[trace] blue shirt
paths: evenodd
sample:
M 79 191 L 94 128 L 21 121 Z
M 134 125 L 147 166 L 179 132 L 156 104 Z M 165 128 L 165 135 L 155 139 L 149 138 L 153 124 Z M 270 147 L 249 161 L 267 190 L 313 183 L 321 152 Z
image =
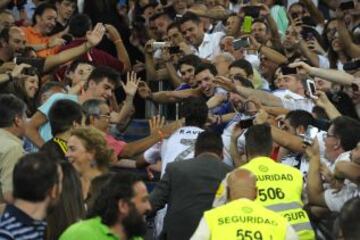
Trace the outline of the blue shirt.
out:
M 36 220 L 32 218 L 22 211 L 13 205 L 7 205 L 3 214 L 0 218 L 0 240 L 14 240 L 18 239 L 37 240 L 42 240 L 46 238 L 45 234 L 47 225 L 45 221 Z

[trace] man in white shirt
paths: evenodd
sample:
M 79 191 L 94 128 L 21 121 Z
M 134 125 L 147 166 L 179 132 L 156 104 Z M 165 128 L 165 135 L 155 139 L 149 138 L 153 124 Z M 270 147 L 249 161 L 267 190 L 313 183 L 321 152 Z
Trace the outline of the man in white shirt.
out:
M 336 191 L 336 189 L 324 189 L 320 171 L 321 161 L 320 159 L 321 155 L 318 145 L 316 141 L 312 147 L 308 147 L 306 152 L 310 160 L 310 164 L 308 176 L 308 189 L 309 203 L 318 206 L 326 207 L 331 211 L 339 211 L 344 203 L 358 192 L 357 188 L 350 184 L 346 184 L 341 188 L 341 191 Z M 343 158 L 342 154 L 353 149 L 350 159 L 353 162 L 358 162 L 357 148 L 356 147 L 360 139 L 360 123 L 357 121 L 348 117 L 343 116 L 334 119 L 327 133 L 325 139 L 325 157 L 330 162 L 329 166 L 333 165 L 336 166 Z M 338 176 L 335 172 L 333 181 L 343 182 L 346 178 L 343 176 Z
M 204 131 L 203 128 L 206 122 L 208 114 L 208 108 L 204 99 L 202 98 L 189 98 L 184 100 L 181 106 L 180 111 L 181 116 L 185 119 L 185 126 L 179 129 L 168 138 L 158 143 L 146 151 L 144 153 L 142 162 L 136 164 L 147 165 L 155 163 L 160 160 L 162 161 L 161 172 L 161 176 L 163 176 L 168 163 L 194 158 L 194 150 L 195 144 L 198 134 Z M 155 235 L 159 235 L 161 233 L 163 225 L 163 219 L 166 213 L 166 208 L 158 211 L 155 220 Z
M 191 44 L 193 48 L 194 54 L 200 57 L 208 60 L 212 60 L 215 56 L 221 52 L 220 46 L 220 42 L 222 38 L 225 34 L 222 32 L 217 32 L 210 34 L 204 32 L 204 28 L 203 24 L 198 16 L 193 13 L 189 12 L 184 14 L 181 20 L 181 31 L 183 35 L 189 44 Z

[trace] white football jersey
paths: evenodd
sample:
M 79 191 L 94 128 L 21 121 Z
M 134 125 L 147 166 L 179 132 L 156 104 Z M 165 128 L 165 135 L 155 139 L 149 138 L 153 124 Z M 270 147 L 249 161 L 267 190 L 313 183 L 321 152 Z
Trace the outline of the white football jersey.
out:
M 148 163 L 153 164 L 160 159 L 162 162 L 162 167 L 161 176 L 164 174 L 167 164 L 171 162 L 184 160 L 189 159 L 194 157 L 194 152 L 195 142 L 199 134 L 205 130 L 197 127 L 191 126 L 186 126 L 179 129 L 168 138 L 152 146 L 151 148 L 144 152 L 144 158 Z

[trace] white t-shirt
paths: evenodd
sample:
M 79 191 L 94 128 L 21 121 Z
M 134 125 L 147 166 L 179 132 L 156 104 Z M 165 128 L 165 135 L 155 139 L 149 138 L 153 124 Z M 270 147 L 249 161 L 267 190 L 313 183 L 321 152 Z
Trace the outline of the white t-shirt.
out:
M 187 126 L 179 129 L 168 138 L 152 146 L 151 148 L 144 152 L 144 157 L 145 161 L 151 164 L 156 163 L 160 158 L 162 162 L 162 166 L 161 177 L 164 174 L 167 164 L 175 161 L 179 161 L 189 159 L 194 157 L 194 150 L 195 142 L 199 134 L 204 130 L 200 128 L 191 126 Z
M 325 200 L 326 204 L 330 210 L 335 212 L 339 212 L 344 204 L 350 199 L 354 197 L 359 196 L 360 192 L 359 186 L 358 186 L 352 182 L 346 179 L 345 178 L 344 185 L 341 190 L 337 193 L 334 192 L 334 189 L 328 188 L 330 189 L 325 190 L 324 195 Z M 337 163 L 343 161 L 350 162 L 350 151 L 340 154 L 333 164 L 329 167 L 333 174 L 335 171 L 335 167 Z
M 283 107 L 290 110 L 303 110 L 307 111 L 311 113 L 313 108 L 315 105 L 312 99 L 306 98 L 287 89 L 285 90 L 278 90 L 273 92 L 273 94 L 281 99 L 283 104 Z
M 233 130 L 233 129 L 237 123 L 236 121 L 231 123 L 230 123 L 224 130 L 222 134 L 223 148 L 223 162 L 229 166 L 234 167 L 234 163 L 231 157 L 230 152 L 231 137 Z M 244 133 L 247 131 L 245 130 L 240 136 L 237 141 L 237 148 L 239 152 L 244 152 L 245 150 L 245 137 Z
M 222 38 L 225 34 L 222 32 L 216 32 L 211 34 L 205 33 L 204 36 L 203 41 L 197 49 L 193 47 L 194 54 L 204 59 L 211 60 L 217 55 L 221 52 L 220 46 L 220 42 Z

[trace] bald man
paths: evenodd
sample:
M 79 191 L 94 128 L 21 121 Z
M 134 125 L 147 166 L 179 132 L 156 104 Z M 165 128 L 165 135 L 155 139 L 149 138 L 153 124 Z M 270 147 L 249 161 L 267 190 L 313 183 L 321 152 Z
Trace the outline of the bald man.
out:
M 267 209 L 254 201 L 257 195 L 256 180 L 256 176 L 249 171 L 244 169 L 236 169 L 231 173 L 227 179 L 229 202 L 225 205 L 213 209 L 205 212 L 196 231 L 190 240 L 198 240 L 221 239 L 233 240 L 240 239 L 261 239 L 284 240 L 293 240 L 298 239 L 297 234 L 287 221 L 280 215 L 272 211 Z
M 25 37 L 25 35 L 21 28 L 14 26 L 13 26 L 8 29 L 3 29 L 1 33 L 0 40 L 1 45 L 0 52 L 0 60 L 4 62 L 12 61 L 13 58 L 16 53 L 20 53 L 24 50 L 26 42 Z

